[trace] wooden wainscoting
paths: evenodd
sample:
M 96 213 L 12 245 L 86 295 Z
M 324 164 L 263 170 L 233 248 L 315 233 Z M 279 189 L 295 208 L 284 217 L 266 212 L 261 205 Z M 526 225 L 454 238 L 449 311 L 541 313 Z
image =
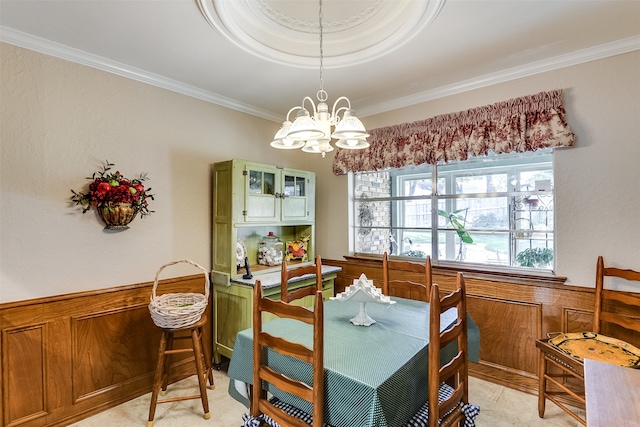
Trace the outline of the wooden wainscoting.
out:
M 537 394 L 538 351 L 535 346 L 535 340 L 544 337 L 553 332 L 574 332 L 591 330 L 593 318 L 595 275 L 595 263 L 594 259 L 594 283 L 584 284 L 591 287 L 568 286 L 564 284 L 566 277 L 543 277 L 523 274 L 515 275 L 464 270 L 433 266 L 433 281 L 439 284 L 443 292 L 454 291 L 457 270 L 464 272 L 468 299 L 468 311 L 480 329 L 480 361 L 470 365 L 470 375 L 522 391 Z M 341 292 L 363 273 L 378 286 L 382 287 L 382 260 L 362 257 L 345 257 L 345 261 L 323 259 L 323 264 L 339 266 L 343 269 L 335 281 L 336 292 Z M 618 331 L 615 336 L 630 342 L 636 346 L 640 345 L 640 335 L 622 334 Z M 415 276 L 413 280 L 422 280 Z
M 148 307 L 153 283 L 143 283 L 108 289 L 11 303 L 0 304 L 0 351 L 2 371 L 0 378 L 1 391 L 0 416 L 4 427 L 65 426 L 151 391 L 161 331 L 152 323 Z M 203 277 L 196 275 L 160 281 L 158 294 L 170 292 L 202 292 Z M 174 357 L 172 371 L 176 380 L 196 373 L 190 357 Z M 211 348 L 211 324 L 206 327 L 205 344 Z M 211 303 L 205 312 L 211 320 Z M 140 420 L 141 426 L 147 420 Z
M 65 426 L 151 391 L 160 333 L 151 320 L 147 307 L 153 286 L 151 282 L 95 291 L 10 303 L 0 304 L 0 356 L 2 372 L 0 376 L 0 418 L 4 427 Z M 534 341 L 550 332 L 591 330 L 594 292 L 593 287 L 564 286 L 564 277 L 545 278 L 523 275 L 493 274 L 464 270 L 466 280 L 469 313 L 477 324 L 481 333 L 480 362 L 471 364 L 470 372 L 473 376 L 533 394 L 537 393 L 537 374 L 538 356 Z M 346 256 L 344 260 L 323 259 L 323 264 L 343 267 L 335 281 L 336 292 L 341 292 L 363 273 L 381 287 L 382 275 L 382 260 Z M 195 275 L 160 281 L 161 292 L 202 292 L 203 276 Z M 435 266 L 433 270 L 434 281 L 446 292 L 454 289 L 456 270 Z M 174 360 L 172 371 L 176 380 L 194 374 L 195 369 L 189 359 Z M 617 336 L 640 347 L 640 336 Z M 205 334 L 205 344 L 211 349 L 211 319 Z M 213 318 L 210 303 L 206 313 L 209 319 Z

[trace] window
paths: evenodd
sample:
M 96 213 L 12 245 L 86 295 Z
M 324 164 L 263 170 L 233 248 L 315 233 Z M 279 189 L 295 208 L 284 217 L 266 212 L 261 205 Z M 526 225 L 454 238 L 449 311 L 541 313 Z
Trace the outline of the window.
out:
M 356 254 L 382 254 L 386 252 L 394 255 L 423 258 L 429 254 L 434 261 L 524 268 L 553 269 L 554 234 L 553 158 L 550 149 L 533 152 L 494 155 L 434 166 L 428 165 L 383 171 L 353 174 L 352 190 L 354 207 L 353 238 Z

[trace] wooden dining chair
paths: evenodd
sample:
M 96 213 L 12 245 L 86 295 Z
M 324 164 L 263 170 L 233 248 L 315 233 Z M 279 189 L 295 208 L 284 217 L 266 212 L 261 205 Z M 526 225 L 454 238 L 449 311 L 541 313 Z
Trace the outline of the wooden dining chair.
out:
M 540 419 L 544 417 L 546 399 L 550 400 L 583 425 L 587 425 L 586 420 L 568 406 L 585 409 L 586 403 L 584 392 L 584 356 L 591 358 L 598 357 L 597 354 L 580 352 L 568 349 L 562 349 L 552 343 L 551 338 L 536 340 L 536 346 L 540 350 L 539 369 L 538 411 Z M 640 272 L 627 269 L 605 267 L 603 257 L 599 256 L 597 260 L 596 275 L 595 304 L 593 322 L 593 331 L 581 334 L 586 338 L 607 337 L 623 338 L 623 334 L 635 334 L 640 340 L 640 317 L 638 313 L 640 309 L 640 293 L 626 292 L 604 289 L 605 277 L 624 279 L 630 282 L 638 282 L 640 292 Z M 606 362 L 613 363 L 613 360 L 600 360 Z
M 462 426 L 467 420 L 469 425 L 474 425 L 474 421 L 480 411 L 479 407 L 469 404 L 468 397 L 468 342 L 466 296 L 466 289 L 463 274 L 458 272 L 456 290 L 440 298 L 438 284 L 431 285 L 430 301 L 430 333 L 428 353 L 428 400 L 410 420 L 406 427 L 427 426 L 431 427 Z M 441 315 L 453 307 L 457 308 L 457 317 L 455 323 L 441 333 Z M 441 349 L 453 341 L 457 341 L 457 352 L 451 360 L 445 361 L 441 360 Z
M 429 256 L 425 257 L 425 264 L 409 261 L 395 261 L 389 260 L 386 251 L 383 256 L 383 282 L 382 291 L 384 295 L 393 296 L 422 301 L 429 301 L 430 292 L 432 283 L 432 276 L 431 261 Z M 411 279 L 417 276 L 419 281 Z
M 322 279 L 322 269 L 321 258 L 318 254 L 315 259 L 315 265 L 306 265 L 292 269 L 288 269 L 286 261 L 282 263 L 281 274 L 281 301 L 289 303 L 292 301 L 306 297 L 315 295 L 317 290 L 318 291 L 322 292 L 323 288 Z M 307 286 L 290 291 L 289 288 L 289 281 L 293 278 L 305 276 L 311 274 L 315 275 L 316 280 L 314 285 L 311 284 Z
M 322 291 L 316 291 L 313 311 L 304 307 L 263 297 L 261 282 L 257 279 L 254 288 L 253 321 L 253 341 L 254 345 L 253 384 L 250 411 L 251 417 L 258 419 L 272 426 L 291 427 L 323 427 L 324 391 L 324 365 L 323 361 L 324 349 L 324 317 Z M 262 313 L 270 313 L 281 318 L 293 319 L 313 326 L 313 347 L 310 348 L 282 337 L 277 337 L 263 331 Z M 306 362 L 312 366 L 312 382 L 308 383 L 278 371 L 278 367 L 267 365 L 267 354 L 268 350 Z M 311 403 L 313 408 L 312 414 L 273 398 L 269 399 L 266 387 L 268 383 L 282 391 L 297 396 Z

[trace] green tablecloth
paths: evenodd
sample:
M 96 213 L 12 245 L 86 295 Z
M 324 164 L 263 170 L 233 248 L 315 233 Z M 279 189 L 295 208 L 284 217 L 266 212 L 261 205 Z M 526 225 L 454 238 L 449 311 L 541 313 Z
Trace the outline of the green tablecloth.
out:
M 429 322 L 429 304 L 400 298 L 392 298 L 396 303 L 391 305 L 367 304 L 367 314 L 377 322 L 369 327 L 354 326 L 349 320 L 358 313 L 358 304 L 353 302 L 327 301 L 324 306 L 325 312 L 325 422 L 337 427 L 377 426 L 403 426 L 427 399 L 427 377 Z M 252 328 L 238 333 L 228 371 L 230 382 L 229 391 L 232 396 L 246 404 L 247 400 L 241 397 L 235 386 L 236 382 L 252 383 Z M 264 323 L 264 329 L 274 335 L 283 336 L 311 347 L 312 341 L 312 327 L 289 319 L 278 319 Z M 280 369 L 285 368 L 290 377 L 309 382 L 312 377 L 311 365 L 268 351 L 269 364 Z M 469 317 L 469 359 L 476 362 L 479 357 L 479 330 Z M 308 412 L 313 408 L 305 401 L 272 388 L 270 392 L 279 398 Z M 455 308 L 443 315 L 442 324 L 448 326 L 456 319 Z M 455 342 L 443 350 L 443 357 L 451 358 L 455 351 Z

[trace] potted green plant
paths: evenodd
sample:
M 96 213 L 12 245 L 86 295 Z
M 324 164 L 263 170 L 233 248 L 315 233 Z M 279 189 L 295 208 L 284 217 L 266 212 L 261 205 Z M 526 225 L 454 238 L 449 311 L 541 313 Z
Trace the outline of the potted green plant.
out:
M 457 234 L 460 239 L 459 251 L 456 260 L 461 261 L 463 260 L 463 244 L 473 244 L 473 239 L 470 235 L 465 229 L 466 223 L 466 216 L 469 208 L 462 208 L 449 213 L 443 210 L 438 210 L 438 215 L 447 219 L 451 225 L 456 231 Z M 464 212 L 464 215 L 461 215 L 461 212 Z
M 526 267 L 544 267 L 550 264 L 553 260 L 553 251 L 548 248 L 528 248 L 516 254 L 516 260 L 521 266 Z

